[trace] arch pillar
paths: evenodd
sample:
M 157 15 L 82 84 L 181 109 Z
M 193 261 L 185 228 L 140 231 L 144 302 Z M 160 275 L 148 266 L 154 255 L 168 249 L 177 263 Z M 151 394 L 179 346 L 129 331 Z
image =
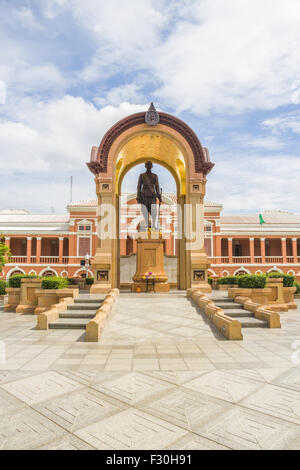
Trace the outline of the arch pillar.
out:
M 151 160 L 166 167 L 173 175 L 177 184 L 177 202 L 181 210 L 181 217 L 179 232 L 181 236 L 178 241 L 179 250 L 178 261 L 178 288 L 200 287 L 204 292 L 211 291 L 207 277 L 207 271 L 210 265 L 204 246 L 204 199 L 207 173 L 212 169 L 213 165 L 210 161 L 207 149 L 203 148 L 194 132 L 183 122 L 173 116 L 163 113 L 157 113 L 157 125 L 148 125 L 144 113 L 137 113 L 120 121 L 111 128 L 103 138 L 99 147 L 93 147 L 88 167 L 95 176 L 96 190 L 98 201 L 98 238 L 96 254 L 92 261 L 96 274 L 95 281 L 90 292 L 107 292 L 112 288 L 120 286 L 120 267 L 119 218 L 119 198 L 121 183 L 125 173 L 135 165 L 147 160 Z M 111 223 L 112 230 L 111 235 L 105 238 L 105 220 Z
M 104 233 L 105 225 L 104 226 L 106 217 L 108 225 L 110 221 L 110 217 L 114 217 L 114 214 L 109 213 L 109 208 L 118 210 L 118 205 L 113 194 L 113 186 L 111 177 L 104 177 L 99 175 L 95 177 L 97 200 L 98 198 L 97 220 L 98 232 L 96 253 L 91 262 L 92 265 L 95 270 L 95 283 L 91 286 L 90 293 L 96 293 L 109 292 L 110 288 L 118 287 L 118 280 L 116 276 L 117 268 L 117 252 L 116 233 L 109 234 L 108 232 L 106 237 Z M 117 228 L 115 227 L 115 232 Z

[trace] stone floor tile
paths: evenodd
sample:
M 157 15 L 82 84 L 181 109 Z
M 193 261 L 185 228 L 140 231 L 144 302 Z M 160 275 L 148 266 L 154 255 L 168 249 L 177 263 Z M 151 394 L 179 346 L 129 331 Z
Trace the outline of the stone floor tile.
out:
M 234 403 L 239 401 L 262 386 L 261 382 L 256 382 L 237 375 L 230 374 L 223 370 L 215 370 L 199 377 L 183 385 L 186 387 L 201 393 Z
M 300 368 L 294 368 L 296 367 L 289 369 L 280 369 L 282 370 L 282 374 L 278 375 L 279 376 L 273 378 L 273 383 L 282 387 L 284 387 L 292 389 L 297 391 L 300 392 Z
M 59 395 L 71 392 L 82 387 L 82 385 L 77 382 L 54 371 L 43 373 L 5 384 L 1 384 L 1 388 L 28 404 L 31 405 L 41 402 Z
M 48 451 L 53 450 L 58 451 L 63 450 L 61 451 L 90 450 L 95 450 L 95 448 L 80 439 L 72 434 L 66 433 L 61 437 L 47 444 L 43 445 L 38 448 L 40 450 L 44 450 Z
M 174 443 L 166 448 L 169 450 L 208 450 L 229 450 L 228 448 L 210 440 L 198 435 L 192 433 L 188 433 L 188 434 L 174 442 Z
M 23 410 L 11 415 L 6 415 L 0 419 L 0 450 L 26 450 L 38 448 L 50 441 L 60 438 L 63 434 L 63 429 L 55 424 L 51 421 L 30 408 Z
M 163 392 L 168 389 L 172 388 L 171 384 L 138 372 L 130 372 L 130 373 L 96 384 L 92 385 L 93 388 L 109 396 L 111 396 L 123 402 L 133 405 L 143 400 L 152 395 Z
M 298 433 L 298 427 L 282 420 L 249 410 L 235 405 L 233 408 L 217 417 L 198 429 L 197 433 L 203 437 L 235 450 L 262 450 L 283 449 L 288 447 Z
M 155 398 L 150 398 L 138 404 L 139 409 L 168 421 L 189 431 L 193 431 L 206 422 L 210 420 L 233 405 L 226 402 L 204 395 L 198 393 L 183 387 L 176 387 L 175 389 L 169 390 Z
M 128 409 L 92 425 L 75 432 L 75 434 L 83 440 L 99 450 L 113 449 L 124 450 L 135 449 L 133 450 L 162 449 L 167 448 L 175 441 L 186 434 L 184 430 L 167 422 L 150 415 L 139 410 L 132 409 Z
M 57 424 L 61 426 L 68 431 L 73 431 L 79 429 L 119 411 L 125 407 L 119 401 L 116 406 L 117 401 L 112 398 L 108 401 L 106 396 L 95 390 L 87 388 L 83 388 L 83 389 L 55 398 L 46 402 L 40 403 L 34 407 L 37 411 Z
M 0 420 L 3 419 L 4 414 L 5 415 L 11 415 L 18 411 L 19 410 L 25 408 L 25 403 L 14 397 L 10 394 L 0 388 Z
M 292 422 L 300 425 L 300 395 L 298 391 L 293 390 L 283 387 L 268 384 L 255 393 L 240 402 L 240 405 L 272 416 L 275 416 L 284 420 Z

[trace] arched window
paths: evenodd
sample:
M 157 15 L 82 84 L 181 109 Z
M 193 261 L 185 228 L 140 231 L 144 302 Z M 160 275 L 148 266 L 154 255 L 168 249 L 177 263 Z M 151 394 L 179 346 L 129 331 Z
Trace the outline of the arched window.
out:
M 55 272 L 51 270 L 48 270 L 46 271 L 42 274 L 44 278 L 45 277 L 51 277 L 56 276 L 56 273 Z
M 11 272 L 9 276 L 10 277 L 16 275 L 23 275 L 24 273 L 25 272 L 18 270 L 14 270 L 16 271 Z
M 250 273 L 245 270 L 241 269 L 237 271 L 233 274 L 236 276 L 245 275 Z

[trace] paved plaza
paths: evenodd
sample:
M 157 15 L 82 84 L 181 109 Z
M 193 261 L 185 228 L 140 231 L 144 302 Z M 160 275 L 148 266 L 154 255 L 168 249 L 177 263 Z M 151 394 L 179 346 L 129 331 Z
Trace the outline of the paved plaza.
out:
M 281 314 L 282 329 L 255 328 L 243 329 L 244 341 L 232 342 L 224 339 L 186 297 L 184 293 L 173 292 L 169 294 L 121 294 L 115 306 L 100 343 L 84 343 L 82 330 L 59 330 L 35 331 L 36 318 L 32 316 L 0 312 L 0 449 L 300 449 L 300 352 L 300 301 L 298 310 Z

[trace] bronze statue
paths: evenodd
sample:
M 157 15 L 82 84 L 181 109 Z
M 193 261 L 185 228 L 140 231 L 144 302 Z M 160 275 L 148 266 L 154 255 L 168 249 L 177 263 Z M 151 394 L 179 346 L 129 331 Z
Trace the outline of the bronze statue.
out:
M 156 203 L 158 198 L 160 206 L 162 199 L 161 191 L 159 187 L 158 176 L 151 171 L 153 165 L 151 161 L 147 161 L 145 165 L 147 172 L 140 174 L 138 182 L 137 191 L 137 202 L 142 204 L 142 211 L 145 222 L 147 227 L 149 227 L 149 215 L 152 220 L 151 227 L 157 230 L 159 221 L 157 221 L 157 207 Z

